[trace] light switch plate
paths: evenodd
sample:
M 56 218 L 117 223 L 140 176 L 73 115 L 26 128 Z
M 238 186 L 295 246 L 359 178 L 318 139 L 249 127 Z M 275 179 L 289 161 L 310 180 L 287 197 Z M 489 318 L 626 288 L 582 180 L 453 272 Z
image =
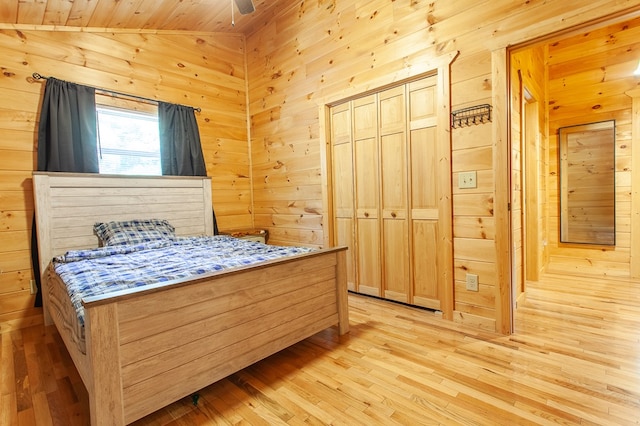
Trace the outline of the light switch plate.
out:
M 458 185 L 460 189 L 469 188 L 477 188 L 477 171 L 470 171 L 468 172 L 460 172 L 458 176 L 459 176 L 459 185 Z
M 479 290 L 478 285 L 478 275 L 474 274 L 469 274 L 469 272 L 466 276 L 466 289 L 469 291 L 477 291 Z

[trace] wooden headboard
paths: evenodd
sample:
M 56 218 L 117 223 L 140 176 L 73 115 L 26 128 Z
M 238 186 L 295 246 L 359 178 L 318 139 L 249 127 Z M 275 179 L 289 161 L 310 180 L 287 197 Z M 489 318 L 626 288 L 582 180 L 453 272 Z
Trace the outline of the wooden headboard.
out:
M 133 176 L 42 172 L 34 172 L 33 178 L 40 267 L 43 274 L 52 258 L 73 249 L 98 247 L 99 241 L 92 228 L 95 222 L 136 219 L 167 219 L 176 229 L 176 235 L 213 235 L 213 223 L 211 193 L 211 181 L 209 177 Z

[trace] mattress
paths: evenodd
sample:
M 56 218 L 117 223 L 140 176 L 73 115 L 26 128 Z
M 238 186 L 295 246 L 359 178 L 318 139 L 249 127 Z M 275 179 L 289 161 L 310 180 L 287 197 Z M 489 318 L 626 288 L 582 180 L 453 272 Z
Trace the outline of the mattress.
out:
M 298 247 L 274 246 L 227 236 L 215 236 L 211 237 L 187 237 L 149 242 L 132 245 L 110 246 L 93 249 L 70 251 L 53 259 L 52 268 L 56 274 L 50 285 L 50 303 L 56 307 L 56 314 L 67 329 L 71 331 L 72 339 L 85 354 L 84 335 L 84 310 L 82 302 L 84 298 L 170 281 L 192 278 L 203 274 L 255 264 L 266 261 L 311 252 L 312 248 Z

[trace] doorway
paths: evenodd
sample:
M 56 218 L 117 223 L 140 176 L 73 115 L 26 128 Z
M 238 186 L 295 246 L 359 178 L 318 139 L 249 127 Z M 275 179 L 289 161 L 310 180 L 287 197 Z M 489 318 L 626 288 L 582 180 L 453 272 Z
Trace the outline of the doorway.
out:
M 526 297 L 526 281 L 538 281 L 543 273 L 627 278 L 631 277 L 633 251 L 637 250 L 631 233 L 632 209 L 640 200 L 633 200 L 632 157 L 633 135 L 632 90 L 637 90 L 638 78 L 633 75 L 639 59 L 631 47 L 635 43 L 630 39 L 640 34 L 640 19 L 617 18 L 537 42 L 509 49 L 510 90 L 511 192 L 511 249 L 514 256 L 512 263 L 511 308 L 516 310 L 519 301 Z M 559 236 L 559 204 L 558 129 L 568 126 L 616 120 L 615 160 L 615 207 L 616 245 L 586 244 L 569 244 L 561 242 Z M 522 201 L 522 227 L 518 226 L 517 200 Z

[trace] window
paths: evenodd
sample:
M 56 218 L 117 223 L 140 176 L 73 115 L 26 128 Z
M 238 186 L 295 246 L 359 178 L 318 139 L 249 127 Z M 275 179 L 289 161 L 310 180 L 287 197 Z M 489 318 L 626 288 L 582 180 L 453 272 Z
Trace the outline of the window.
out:
M 96 107 L 97 113 L 99 148 L 99 173 L 104 174 L 154 175 L 162 175 L 159 138 L 158 119 L 157 112 L 142 112 L 100 105 Z

